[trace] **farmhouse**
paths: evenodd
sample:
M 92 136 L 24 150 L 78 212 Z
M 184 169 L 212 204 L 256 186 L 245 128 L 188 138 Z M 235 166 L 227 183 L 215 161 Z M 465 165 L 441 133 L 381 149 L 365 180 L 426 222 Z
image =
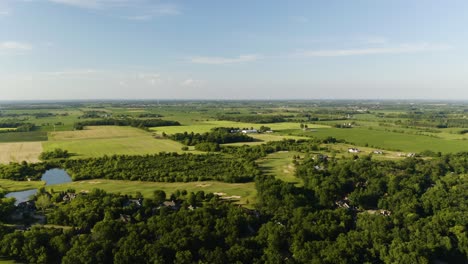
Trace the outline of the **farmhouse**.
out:
M 242 133 L 247 134 L 253 133 L 257 133 L 259 132 L 255 129 L 245 129 L 241 131 Z
M 358 153 L 361 151 L 359 149 L 355 148 L 349 148 L 348 151 L 350 153 Z

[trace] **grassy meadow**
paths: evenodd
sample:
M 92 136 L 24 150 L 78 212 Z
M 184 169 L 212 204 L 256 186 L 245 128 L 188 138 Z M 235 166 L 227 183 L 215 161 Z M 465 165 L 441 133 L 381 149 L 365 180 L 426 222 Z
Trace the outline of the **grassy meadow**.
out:
M 190 182 L 184 183 L 180 182 L 174 183 L 149 182 L 133 181 L 109 180 L 104 179 L 92 179 L 94 180 L 79 181 L 46 187 L 46 189 L 52 189 L 55 191 L 64 191 L 68 189 L 73 189 L 78 192 L 84 191 L 85 192 L 90 191 L 96 188 L 104 190 L 107 192 L 118 193 L 130 195 L 135 195 L 138 191 L 145 197 L 152 197 L 154 190 L 164 190 L 168 196 L 178 190 L 186 190 L 190 192 L 204 191 L 206 193 L 215 193 L 227 199 L 230 198 L 237 200 L 241 204 L 254 204 L 256 195 L 255 183 L 226 183 L 214 181 L 194 182 Z
M 369 146 L 396 151 L 415 152 L 419 152 L 427 150 L 431 150 L 435 152 L 439 151 L 443 153 L 464 151 L 468 150 L 468 140 L 454 140 L 429 136 L 394 132 L 375 129 L 371 127 L 357 127 L 349 129 L 331 128 L 316 129 L 313 131 L 309 131 L 291 130 L 286 132 L 291 135 L 310 136 L 320 138 L 326 138 L 330 136 L 334 137 L 338 139 L 343 139 L 353 144 L 360 146 Z
M 274 131 L 289 130 L 300 129 L 300 123 L 291 122 L 273 123 L 265 124 L 245 123 L 241 122 L 225 121 L 202 121 L 190 125 L 159 127 L 151 128 L 151 130 L 156 132 L 160 134 L 164 133 L 169 134 L 181 133 L 186 132 L 203 133 L 208 132 L 212 129 L 218 127 L 228 127 L 249 128 L 254 127 L 252 128 L 258 129 L 262 126 L 270 127 Z M 310 125 L 310 128 L 328 128 L 329 126 L 317 124 L 318 125 Z
M 66 150 L 73 154 L 75 158 L 99 157 L 105 155 L 123 154 L 130 155 L 139 155 L 152 154 L 164 151 L 167 152 L 182 152 L 183 145 L 174 141 L 166 139 L 155 138 L 148 132 L 136 128 L 128 127 L 104 126 L 100 127 L 88 127 L 84 130 L 74 131 L 52 132 L 49 141 L 43 143 L 43 147 L 45 151 L 50 151 L 59 148 Z
M 17 181 L 2 179 L 0 179 L 0 191 L 13 192 L 39 188 L 43 186 L 45 186 L 45 182 L 41 181 Z
M 302 186 L 303 184 L 302 180 L 296 177 L 295 176 L 295 166 L 293 163 L 293 156 L 301 154 L 293 151 L 283 151 L 270 154 L 264 158 L 257 161 L 258 164 L 261 170 L 267 175 L 273 176 L 278 179 L 282 180 L 286 182 L 296 183 L 297 186 Z

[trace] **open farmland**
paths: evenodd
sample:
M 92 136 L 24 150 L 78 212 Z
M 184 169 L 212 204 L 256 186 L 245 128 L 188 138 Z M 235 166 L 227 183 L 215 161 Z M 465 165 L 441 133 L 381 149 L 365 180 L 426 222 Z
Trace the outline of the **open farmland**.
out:
M 8 132 L 0 133 L 0 142 L 26 142 L 43 141 L 47 141 L 48 139 L 47 134 L 46 132 L 38 131 L 33 131 L 31 132 Z
M 58 148 L 66 150 L 73 154 L 75 158 L 99 157 L 105 155 L 123 154 L 130 155 L 139 155 L 152 154 L 164 151 L 167 152 L 181 152 L 182 144 L 168 139 L 156 139 L 149 133 L 139 129 L 130 127 L 105 126 L 103 127 L 87 127 L 85 130 L 56 132 L 51 133 L 51 140 L 43 143 L 44 151 L 51 151 Z
M 204 121 L 189 125 L 162 127 L 151 128 L 151 130 L 160 133 L 172 134 L 179 133 L 187 132 L 202 133 L 208 132 L 212 129 L 218 127 L 250 128 L 252 127 L 258 130 L 261 126 L 270 127 L 273 131 L 290 130 L 295 129 L 300 130 L 300 124 L 292 122 L 273 123 L 265 124 L 247 123 L 228 121 Z M 330 126 L 316 124 L 308 126 L 311 128 L 327 128 Z
M 468 140 L 453 140 L 428 136 L 423 135 L 407 134 L 379 130 L 362 127 L 358 127 L 350 129 L 331 128 L 317 129 L 315 132 L 307 131 L 308 132 L 292 130 L 288 132 L 293 135 L 304 135 L 320 138 L 334 137 L 338 139 L 343 139 L 359 146 L 368 146 L 396 151 L 415 152 L 419 152 L 427 150 L 444 153 L 464 151 L 468 150 Z
M 19 142 L 15 143 L 0 143 L 0 163 L 6 164 L 12 162 L 19 162 L 24 161 L 31 162 L 35 162 L 39 161 L 38 157 L 42 151 L 42 146 L 41 142 Z
M 162 190 L 168 194 L 174 193 L 177 190 L 186 190 L 189 192 L 194 192 L 203 191 L 206 193 L 215 193 L 224 199 L 238 200 L 242 204 L 249 204 L 251 205 L 255 203 L 256 191 L 254 182 L 246 183 L 226 183 L 214 181 L 194 182 L 182 183 L 184 182 L 169 183 L 153 182 L 129 181 L 98 179 L 93 180 L 79 181 L 47 187 L 48 189 L 52 188 L 56 191 L 65 191 L 68 189 L 74 189 L 78 192 L 85 191 L 85 192 L 90 191 L 96 188 L 104 190 L 108 192 L 118 193 L 130 195 L 135 195 L 138 191 L 145 197 L 152 197 L 155 190 Z

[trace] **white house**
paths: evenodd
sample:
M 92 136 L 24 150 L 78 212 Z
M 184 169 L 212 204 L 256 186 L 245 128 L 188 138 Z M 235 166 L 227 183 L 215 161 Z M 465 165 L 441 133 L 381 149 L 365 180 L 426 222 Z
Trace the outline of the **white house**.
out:
M 245 134 L 253 133 L 257 133 L 259 132 L 255 129 L 247 129 L 240 131 Z
M 349 148 L 348 151 L 350 153 L 358 153 L 361 151 L 359 149 L 355 148 Z

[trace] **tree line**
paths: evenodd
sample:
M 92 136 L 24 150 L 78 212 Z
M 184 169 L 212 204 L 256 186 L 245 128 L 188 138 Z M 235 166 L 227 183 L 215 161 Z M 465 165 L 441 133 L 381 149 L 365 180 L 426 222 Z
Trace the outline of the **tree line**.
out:
M 190 133 L 186 132 L 182 133 L 177 133 L 167 136 L 171 139 L 182 143 L 188 146 L 195 146 L 201 143 L 212 143 L 221 144 L 241 142 L 251 142 L 255 139 L 247 135 L 239 132 L 239 128 L 225 128 L 221 127 L 219 128 L 213 128 L 210 132 L 200 133 L 196 133 L 192 132 Z
M 75 130 L 82 130 L 86 126 L 130 126 L 140 128 L 144 128 L 164 126 L 178 126 L 181 124 L 177 121 L 174 121 L 158 119 L 116 119 L 108 118 L 110 119 L 89 120 L 77 122 L 73 125 Z

